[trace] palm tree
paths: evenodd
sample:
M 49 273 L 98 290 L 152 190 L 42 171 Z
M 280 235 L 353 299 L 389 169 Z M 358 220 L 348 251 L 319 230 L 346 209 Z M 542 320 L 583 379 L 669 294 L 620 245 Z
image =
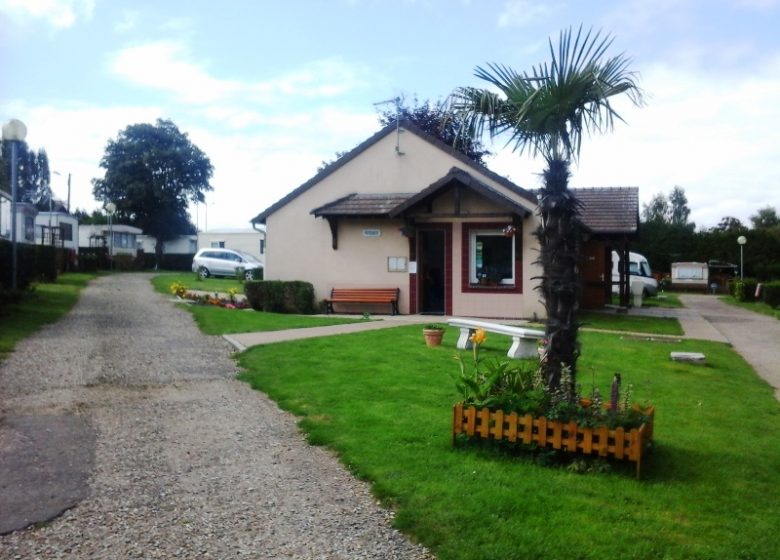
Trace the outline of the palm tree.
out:
M 486 129 L 491 137 L 508 135 L 507 143 L 521 154 L 528 149 L 532 156 L 542 155 L 546 161 L 539 203 L 540 225 L 536 233 L 540 243 L 539 261 L 543 271 L 539 288 L 543 296 L 548 319 L 546 327 L 547 359 L 541 364 L 545 382 L 551 390 L 559 389 L 564 369 L 570 370 L 572 387 L 576 376 L 576 362 L 579 351 L 577 312 L 580 289 L 578 274 L 580 239 L 579 204 L 568 186 L 570 161 L 578 159 L 583 134 L 612 130 L 615 119 L 623 120 L 610 105 L 610 98 L 625 93 L 635 105 L 642 105 L 642 93 L 636 82 L 634 73 L 628 70 L 630 60 L 623 55 L 605 57 L 613 38 L 591 30 L 584 34 L 581 25 L 575 35 L 571 28 L 561 32 L 557 50 L 549 40 L 551 61 L 532 68 L 532 72 L 519 74 L 506 66 L 491 64 L 476 69 L 475 75 L 491 84 L 498 91 L 469 87 L 457 88 L 451 97 L 451 110 L 463 120 L 463 131 L 480 139 Z

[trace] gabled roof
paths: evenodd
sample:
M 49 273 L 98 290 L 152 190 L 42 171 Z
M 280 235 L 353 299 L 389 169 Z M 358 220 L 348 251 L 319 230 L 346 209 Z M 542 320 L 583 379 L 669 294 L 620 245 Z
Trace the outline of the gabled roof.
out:
M 269 216 L 363 153 L 368 149 L 390 134 L 396 133 L 397 124 L 391 123 L 330 165 L 256 216 L 250 222 L 255 223 L 264 223 Z M 508 189 L 534 203 L 536 200 L 533 194 L 494 172 L 472 160 L 448 144 L 420 129 L 410 121 L 404 120 L 397 125 L 405 131 L 410 132 L 423 139 L 454 157 L 468 169 L 472 169 L 489 177 Z
M 471 189 L 488 199 L 522 216 L 530 215 L 530 210 L 516 201 L 509 198 L 492 187 L 479 180 L 460 168 L 453 167 L 447 174 L 424 189 L 417 193 L 353 193 L 310 211 L 317 217 L 397 217 L 420 202 L 444 189 L 457 184 Z
M 478 180 L 467 172 L 454 166 L 447 174 L 418 193 L 414 194 L 397 207 L 390 214 L 391 218 L 397 216 L 421 201 L 453 183 L 458 183 L 471 189 L 498 204 L 509 208 L 518 214 L 524 216 L 530 213 L 529 209 L 516 202 L 483 182 Z M 536 199 L 532 197 L 534 204 L 536 203 Z
M 353 193 L 311 211 L 311 213 L 317 217 L 339 216 L 368 217 L 388 217 L 394 209 L 411 197 L 415 193 Z
M 637 187 L 604 187 L 600 188 L 582 188 L 572 189 L 576 197 L 582 204 L 581 221 L 591 232 L 599 234 L 637 234 L 639 225 L 639 200 Z

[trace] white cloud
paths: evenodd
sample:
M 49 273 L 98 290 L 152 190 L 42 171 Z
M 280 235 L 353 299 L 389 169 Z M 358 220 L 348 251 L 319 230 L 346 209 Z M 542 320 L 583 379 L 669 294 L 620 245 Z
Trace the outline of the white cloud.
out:
M 498 23 L 499 27 L 522 27 L 532 23 L 536 23 L 539 19 L 550 15 L 556 12 L 560 9 L 560 4 L 556 3 L 528 0 L 508 0 L 504 5 L 502 12 L 499 14 Z
M 292 98 L 333 98 L 366 85 L 370 82 L 368 70 L 356 68 L 338 59 L 325 59 L 310 63 L 301 68 L 264 81 L 248 82 L 215 77 L 209 71 L 205 62 L 196 60 L 185 43 L 172 40 L 163 40 L 127 47 L 110 56 L 108 66 L 112 73 L 133 84 L 169 93 L 178 101 L 189 104 L 202 105 L 227 102 L 272 104 Z
M 174 95 L 183 102 L 196 104 L 228 99 L 241 89 L 241 83 L 234 81 L 216 79 L 209 75 L 200 65 L 188 60 L 189 54 L 184 44 L 173 41 L 157 41 L 127 48 L 112 57 L 109 64 L 110 70 L 115 74 L 134 84 L 168 92 Z
M 126 33 L 136 28 L 141 18 L 141 12 L 136 10 L 123 10 L 120 20 L 115 23 L 114 30 L 121 33 Z
M 95 0 L 0 0 L 0 12 L 6 13 L 17 21 L 38 20 L 43 20 L 54 28 L 59 29 L 71 27 L 81 18 L 88 20 L 92 17 L 95 5 Z
M 780 209 L 780 161 L 776 156 L 776 146 L 780 145 L 780 107 L 775 101 L 780 95 L 780 57 L 763 64 L 764 72 L 747 78 L 724 81 L 720 75 L 698 74 L 677 66 L 657 65 L 644 72 L 643 86 L 653 95 L 645 108 L 634 108 L 624 103 L 617 103 L 616 108 L 629 124 L 617 123 L 614 133 L 584 139 L 580 163 L 572 168 L 572 186 L 639 186 L 641 203 L 647 203 L 654 194 L 661 192 L 667 195 L 676 184 L 684 188 L 692 211 L 691 219 L 701 227 L 713 227 L 725 216 L 735 216 L 747 224 L 749 215 L 767 204 Z M 502 153 L 493 165 L 498 171 L 511 174 L 514 180 L 525 187 L 538 187 L 543 162 Z
M 92 209 L 98 206 L 92 196 L 91 179 L 104 175 L 98 164 L 109 139 L 113 138 L 129 124 L 140 122 L 153 122 L 162 115 L 159 109 L 152 107 L 89 107 L 79 104 L 53 106 L 49 105 L 31 106 L 25 103 L 0 104 L 0 113 L 13 115 L 24 122 L 28 129 L 27 142 L 31 149 L 46 148 L 51 170 L 60 172 L 60 176 L 52 175 L 52 186 L 56 196 L 64 199 L 67 195 L 67 174 L 72 174 L 71 206 Z

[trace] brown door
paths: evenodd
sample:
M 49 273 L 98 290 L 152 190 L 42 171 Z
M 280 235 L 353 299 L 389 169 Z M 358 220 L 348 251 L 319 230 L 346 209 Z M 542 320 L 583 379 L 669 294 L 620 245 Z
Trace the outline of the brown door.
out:
M 607 304 L 608 284 L 611 280 L 611 274 L 608 268 L 607 249 L 602 243 L 594 241 L 583 242 L 581 252 L 580 275 L 582 280 L 583 290 L 580 304 L 581 308 L 588 309 L 600 308 Z

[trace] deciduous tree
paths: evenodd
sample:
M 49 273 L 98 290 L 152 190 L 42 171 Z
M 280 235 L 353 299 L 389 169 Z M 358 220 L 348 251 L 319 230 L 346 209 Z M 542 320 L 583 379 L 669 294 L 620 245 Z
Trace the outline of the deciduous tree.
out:
M 92 180 L 94 197 L 104 203 L 113 202 L 117 207 L 117 219 L 129 222 L 156 238 L 155 252 L 157 264 L 161 263 L 163 243 L 180 234 L 195 232 L 187 211 L 188 202 L 205 201 L 205 193 L 212 190 L 209 181 L 214 170 L 208 158 L 171 120 L 158 120 L 156 124 L 137 124 L 128 126 L 115 140 L 109 140 L 100 165 L 105 171 L 104 178 Z

